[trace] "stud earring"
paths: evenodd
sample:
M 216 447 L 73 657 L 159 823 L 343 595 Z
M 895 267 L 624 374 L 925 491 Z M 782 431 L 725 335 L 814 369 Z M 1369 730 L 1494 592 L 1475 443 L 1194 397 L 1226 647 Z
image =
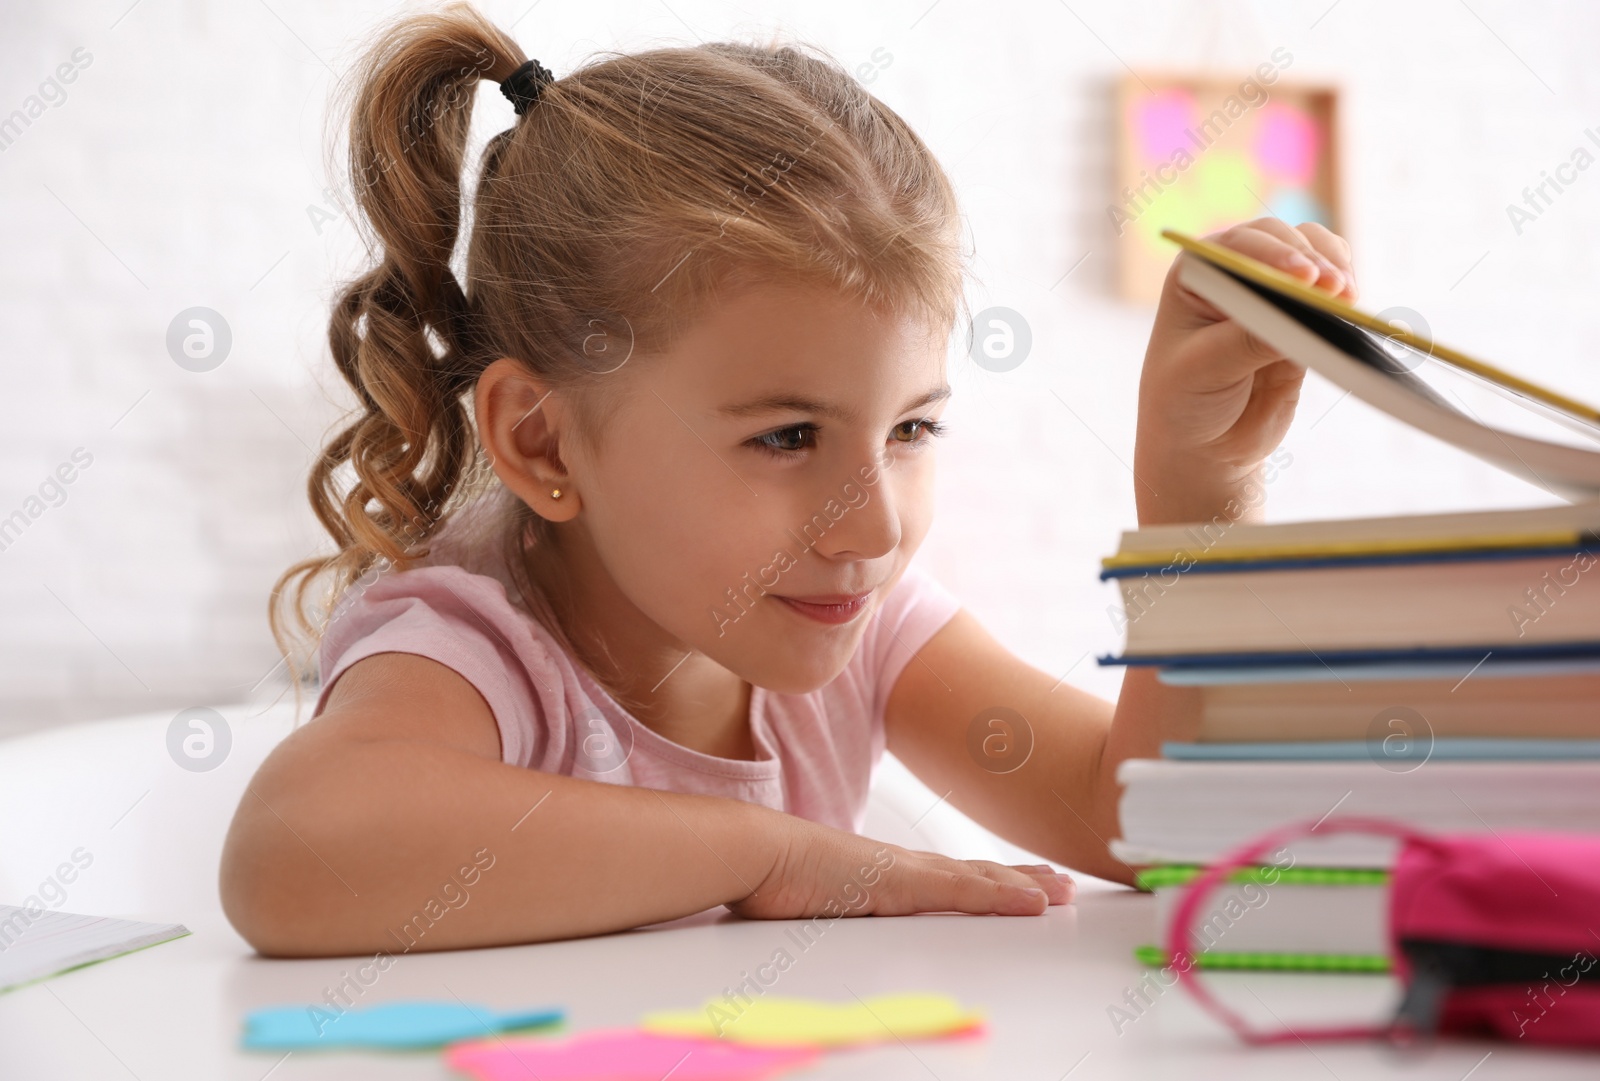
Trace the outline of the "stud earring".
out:
M 552 490 L 551 495 L 553 499 L 557 499 L 561 498 L 562 493 L 560 489 L 558 488 Z

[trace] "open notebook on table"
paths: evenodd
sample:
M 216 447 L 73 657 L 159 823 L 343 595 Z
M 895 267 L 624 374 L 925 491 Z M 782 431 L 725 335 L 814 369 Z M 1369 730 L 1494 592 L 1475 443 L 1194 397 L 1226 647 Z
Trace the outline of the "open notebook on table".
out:
M 191 933 L 182 924 L 161 924 L 36 909 L 0 904 L 0 992 L 85 965 L 112 958 Z

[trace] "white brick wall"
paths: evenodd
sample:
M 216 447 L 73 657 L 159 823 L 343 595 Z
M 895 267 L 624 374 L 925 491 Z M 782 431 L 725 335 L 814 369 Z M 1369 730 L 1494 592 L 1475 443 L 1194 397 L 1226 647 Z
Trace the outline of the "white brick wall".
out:
M 959 363 L 929 563 L 1003 639 L 1033 662 L 1100 693 L 1114 694 L 1119 675 L 1084 657 L 1117 647 L 1095 561 L 1134 519 L 1130 473 L 1136 380 L 1151 313 L 1107 295 L 1115 242 L 1103 218 L 1109 185 L 1107 88 L 1124 66 L 1252 65 L 1280 44 L 1293 51 L 1295 77 L 1337 79 L 1345 88 L 1347 210 L 1367 300 L 1422 310 L 1437 332 L 1593 400 L 1600 399 L 1600 369 L 1591 360 L 1600 233 L 1600 168 L 1584 173 L 1544 216 L 1515 236 L 1504 211 L 1600 122 L 1600 80 L 1590 56 L 1600 14 L 1586 6 L 1499 0 L 1226 5 L 1226 20 L 1193 3 L 1031 2 L 997 8 L 970 0 L 874 5 L 823 0 L 764 9 L 691 0 L 590 3 L 515 0 L 483 7 L 560 74 L 591 50 L 783 28 L 826 46 L 854 67 L 884 48 L 892 58 L 872 86 L 919 129 L 956 177 L 979 251 L 973 309 L 999 303 L 1024 313 L 1034 332 L 1034 353 L 1017 371 L 997 376 Z M 93 461 L 0 557 L 0 735 L 76 718 L 243 699 L 276 661 L 264 618 L 265 591 L 281 568 L 323 541 L 301 495 L 307 459 L 343 406 L 325 354 L 326 309 L 336 278 L 360 266 L 352 230 L 343 219 L 315 230 L 306 208 L 323 203 L 322 124 L 332 69 L 342 71 L 381 5 L 203 0 L 102 0 L 10 9 L 0 39 L 0 116 L 19 106 L 79 47 L 91 56 L 65 94 L 0 154 L 0 204 L 8 234 L 0 255 L 5 393 L 0 393 L 0 517 L 12 513 L 80 446 Z M 1275 519 L 1542 502 L 1543 494 L 1375 415 L 1336 394 L 1312 378 L 1290 444 L 1295 460 L 1270 494 Z M 204 374 L 178 368 L 164 347 L 168 322 L 197 304 L 222 312 L 234 335 L 227 361 Z M 509 106 L 484 86 L 480 139 L 512 122 Z

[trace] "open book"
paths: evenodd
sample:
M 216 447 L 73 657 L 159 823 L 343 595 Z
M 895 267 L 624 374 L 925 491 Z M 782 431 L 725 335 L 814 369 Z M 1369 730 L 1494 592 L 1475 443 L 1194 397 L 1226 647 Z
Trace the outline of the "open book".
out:
M 1412 426 L 1449 443 L 1574 503 L 1600 500 L 1600 410 L 1436 342 L 1412 329 L 1379 318 L 1249 257 L 1213 243 L 1166 229 L 1162 235 L 1190 252 L 1179 271 L 1179 282 L 1288 358 L 1315 371 L 1354 396 Z

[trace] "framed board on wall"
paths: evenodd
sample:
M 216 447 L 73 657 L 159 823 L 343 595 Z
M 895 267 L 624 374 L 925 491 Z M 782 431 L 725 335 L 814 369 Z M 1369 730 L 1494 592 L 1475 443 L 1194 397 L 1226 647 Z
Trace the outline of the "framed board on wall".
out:
M 1196 236 L 1269 214 L 1295 226 L 1312 220 L 1340 232 L 1338 91 L 1332 86 L 1286 83 L 1274 63 L 1265 63 L 1241 76 L 1135 73 L 1120 81 L 1116 95 L 1114 193 L 1107 210 L 1117 247 L 1117 292 L 1126 299 L 1154 303 L 1177 249 L 1160 237 L 1161 229 L 1171 228 Z

